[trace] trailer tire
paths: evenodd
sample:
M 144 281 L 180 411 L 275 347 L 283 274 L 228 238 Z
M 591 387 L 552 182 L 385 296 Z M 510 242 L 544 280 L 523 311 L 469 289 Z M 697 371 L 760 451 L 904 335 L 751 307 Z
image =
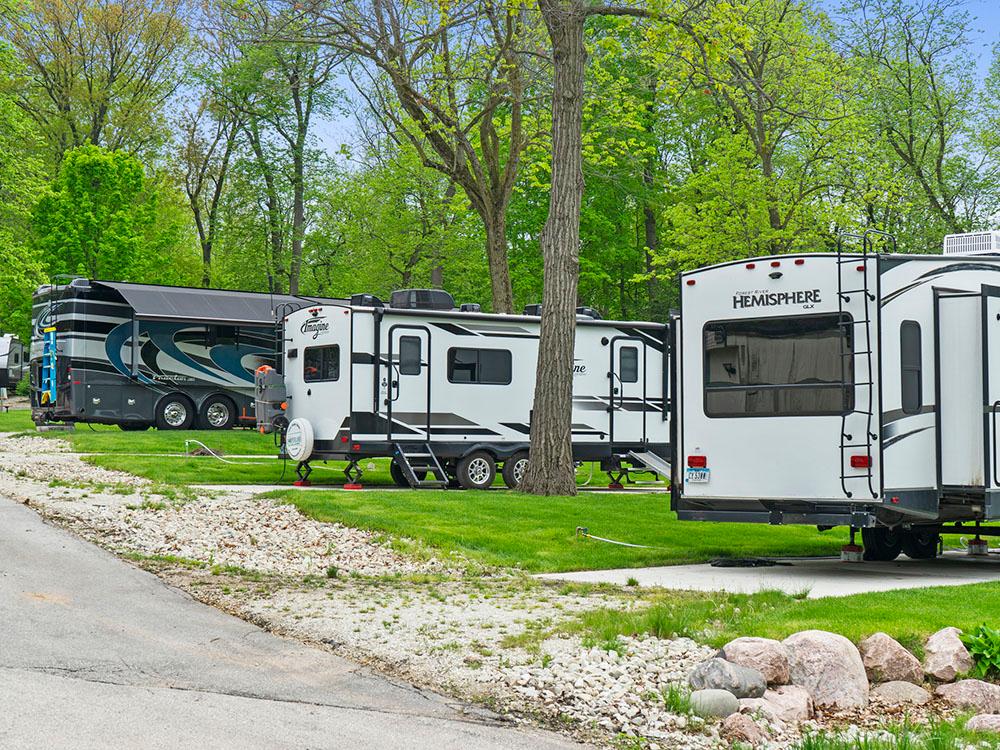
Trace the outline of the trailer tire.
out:
M 232 400 L 225 396 L 211 396 L 204 401 L 199 412 L 199 424 L 203 429 L 216 430 L 232 429 L 236 421 L 236 408 Z
M 156 408 L 156 428 L 167 430 L 189 430 L 194 422 L 195 414 L 194 404 L 183 394 L 171 394 L 161 399 Z
M 396 485 L 401 488 L 410 489 L 411 487 L 402 469 L 396 459 L 392 459 L 390 465 L 390 473 L 393 480 Z M 423 481 L 426 477 L 427 471 L 416 471 L 415 474 L 418 480 Z
M 937 558 L 940 536 L 937 532 L 918 529 L 912 529 L 902 533 L 902 550 L 909 558 L 917 560 L 933 559 Z
M 460 486 L 464 489 L 488 489 L 493 483 L 496 473 L 496 465 L 492 456 L 484 451 L 476 451 L 458 461 L 456 476 Z
M 864 551 L 864 561 L 891 561 L 896 559 L 902 552 L 903 534 L 901 530 L 884 527 L 875 527 L 871 528 L 862 528 L 862 535 Z
M 515 454 L 505 460 L 501 471 L 504 482 L 508 488 L 515 489 L 519 486 L 527 469 L 528 457 L 528 453 L 523 451 Z

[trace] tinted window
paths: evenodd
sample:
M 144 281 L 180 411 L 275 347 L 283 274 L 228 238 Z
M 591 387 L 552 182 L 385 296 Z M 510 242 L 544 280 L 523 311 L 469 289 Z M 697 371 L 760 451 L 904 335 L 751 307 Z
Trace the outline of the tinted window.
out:
M 306 382 L 329 381 L 339 380 L 340 368 L 340 349 L 339 345 L 318 347 L 308 347 L 304 350 L 303 363 L 303 377 Z
M 903 321 L 900 331 L 902 409 L 904 413 L 915 414 L 920 412 L 922 405 L 922 371 L 921 332 L 919 324 L 914 321 Z
M 638 347 L 622 347 L 619 353 L 619 377 L 623 383 L 633 383 L 638 382 L 639 377 L 638 356 Z
M 852 348 L 850 317 L 833 314 L 716 322 L 709 323 L 704 327 L 705 373 L 705 412 L 710 417 L 829 415 L 838 415 L 853 409 L 853 365 Z
M 399 369 L 401 374 L 406 375 L 416 375 L 420 374 L 421 368 L 421 338 L 412 336 L 405 336 L 400 338 L 399 343 Z
M 450 382 L 461 383 L 497 384 L 504 385 L 511 383 L 512 363 L 511 352 L 506 350 L 451 348 L 448 352 L 448 378 Z

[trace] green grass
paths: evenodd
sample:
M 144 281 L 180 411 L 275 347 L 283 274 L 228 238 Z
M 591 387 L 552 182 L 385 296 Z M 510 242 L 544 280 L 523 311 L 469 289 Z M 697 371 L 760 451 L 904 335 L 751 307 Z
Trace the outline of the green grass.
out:
M 773 591 L 751 594 L 670 592 L 654 595 L 650 607 L 631 611 L 604 609 L 588 612 L 566 627 L 568 631 L 579 633 L 590 644 L 608 642 L 620 635 L 650 634 L 659 637 L 686 636 L 718 647 L 739 636 L 756 636 L 781 639 L 801 630 L 818 629 L 839 633 L 856 642 L 879 630 L 888 633 L 919 655 L 925 638 L 943 627 L 954 626 L 967 630 L 994 619 L 1000 610 L 1000 584 L 987 583 L 950 587 L 933 587 L 808 600 Z
M 27 430 L 33 430 L 34 426 L 30 417 L 30 410 L 24 409 L 19 409 L 6 412 L 0 412 L 0 432 L 19 432 Z
M 964 729 L 965 715 L 951 720 L 934 720 L 927 726 L 891 723 L 880 728 L 893 736 L 884 739 L 867 736 L 851 739 L 841 738 L 834 734 L 824 733 L 807 734 L 800 742 L 793 746 L 793 750 L 961 750 L 979 745 L 994 748 L 1000 746 L 995 735 L 969 732 Z
M 575 497 L 535 497 L 507 491 L 439 491 L 421 490 L 389 492 L 283 491 L 272 493 L 314 519 L 412 537 L 444 552 L 456 551 L 489 565 L 516 566 L 528 571 L 559 571 L 699 562 L 714 558 L 765 555 L 825 555 L 837 553 L 847 534 L 840 531 L 820 533 L 814 528 L 677 522 L 665 493 L 617 494 L 582 493 Z M 628 548 L 576 537 L 576 527 L 587 527 L 592 534 L 623 541 L 657 547 L 653 549 Z

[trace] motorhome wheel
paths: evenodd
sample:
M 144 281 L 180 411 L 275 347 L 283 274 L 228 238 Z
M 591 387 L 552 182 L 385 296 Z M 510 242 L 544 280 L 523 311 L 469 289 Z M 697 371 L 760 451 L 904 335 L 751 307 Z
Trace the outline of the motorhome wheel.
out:
M 310 422 L 303 418 L 296 418 L 290 422 L 285 434 L 285 451 L 291 459 L 299 462 L 307 460 L 312 454 L 314 442 L 314 432 Z
M 493 457 L 484 451 L 476 451 L 460 460 L 457 467 L 457 478 L 461 487 L 465 489 L 486 489 L 490 487 L 495 479 L 496 467 Z
M 189 429 L 194 422 L 194 410 L 192 405 L 186 397 L 176 394 L 165 397 L 158 406 L 156 417 L 156 426 L 160 429 L 170 429 L 174 430 Z
M 502 477 L 507 487 L 511 489 L 516 489 L 520 484 L 527 470 L 528 464 L 528 454 L 525 452 L 520 452 L 505 460 L 502 469 Z
M 864 550 L 864 561 L 891 561 L 896 559 L 902 551 L 903 533 L 900 529 L 892 529 L 884 527 L 862 528 L 862 535 Z
M 902 533 L 901 547 L 903 552 L 912 559 L 933 559 L 937 557 L 940 538 L 939 534 L 930 530 L 915 528 Z
M 202 406 L 200 416 L 202 426 L 207 429 L 231 429 L 235 422 L 235 407 L 230 399 L 220 396 L 214 396 L 207 399 Z

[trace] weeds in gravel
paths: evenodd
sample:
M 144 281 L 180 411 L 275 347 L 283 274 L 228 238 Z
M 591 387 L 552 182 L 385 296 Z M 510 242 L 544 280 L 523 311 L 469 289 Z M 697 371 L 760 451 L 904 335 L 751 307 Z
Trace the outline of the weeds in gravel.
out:
M 326 568 L 325 574 L 327 578 L 331 579 L 335 579 L 339 578 L 340 573 L 339 568 L 335 565 L 331 565 Z
M 691 714 L 693 710 L 690 696 L 690 692 L 684 685 L 676 683 L 670 683 L 666 690 L 662 692 L 662 696 L 665 707 L 671 713 L 679 715 L 687 715 Z
M 878 732 L 864 733 L 851 737 L 825 732 L 805 735 L 799 743 L 794 746 L 794 750 L 965 750 L 970 747 L 997 748 L 995 735 L 991 738 L 986 735 L 965 731 L 964 726 L 967 716 L 948 721 L 942 720 L 933 721 L 927 726 L 917 726 L 907 723 L 887 726 Z

